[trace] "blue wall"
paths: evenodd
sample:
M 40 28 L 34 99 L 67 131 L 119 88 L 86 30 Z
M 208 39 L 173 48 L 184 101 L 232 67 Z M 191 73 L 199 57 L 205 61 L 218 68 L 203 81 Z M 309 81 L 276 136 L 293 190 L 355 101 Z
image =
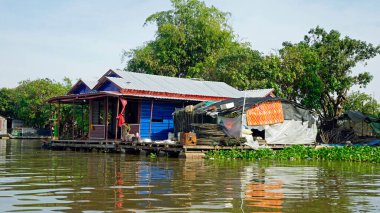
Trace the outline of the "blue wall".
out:
M 113 83 L 109 81 L 106 81 L 103 85 L 102 84 L 98 90 L 99 91 L 119 91 L 120 89 Z
M 181 108 L 183 103 L 176 102 L 178 103 L 168 102 L 160 102 L 154 101 L 153 108 L 153 120 L 155 120 L 158 122 L 152 122 L 152 131 L 151 140 L 164 140 L 168 138 L 168 132 L 174 132 L 174 127 L 172 114 L 175 110 L 175 108 Z M 140 129 L 141 139 L 149 138 L 149 132 L 151 109 L 151 101 L 145 100 L 141 101 Z
M 89 87 L 82 83 L 71 93 L 74 94 L 82 94 L 89 93 L 91 90 Z

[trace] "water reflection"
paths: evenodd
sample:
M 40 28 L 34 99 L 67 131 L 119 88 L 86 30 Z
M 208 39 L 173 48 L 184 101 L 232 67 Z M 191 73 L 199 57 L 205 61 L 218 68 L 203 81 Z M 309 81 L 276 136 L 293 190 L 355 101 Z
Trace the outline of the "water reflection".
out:
M 371 212 L 379 211 L 380 169 L 378 164 L 371 164 L 328 162 L 263 162 L 192 160 L 159 158 L 154 160 L 141 156 L 88 152 L 55 151 L 41 150 L 39 141 L 10 141 L 0 141 L 0 207 L 2 211 L 45 211 L 75 212 L 90 211 L 120 211 L 139 212 L 143 211 L 160 212 L 269 212 L 354 212 L 358 211 Z

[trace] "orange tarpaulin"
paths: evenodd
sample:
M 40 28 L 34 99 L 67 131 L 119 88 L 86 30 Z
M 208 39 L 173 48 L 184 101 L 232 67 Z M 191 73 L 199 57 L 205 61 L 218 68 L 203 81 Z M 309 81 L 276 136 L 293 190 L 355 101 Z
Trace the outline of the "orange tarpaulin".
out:
M 246 112 L 247 120 L 247 124 L 250 126 L 256 126 L 267 125 L 271 124 L 282 123 L 284 122 L 284 118 L 281 101 L 272 101 L 268 102 L 265 102 L 251 108 Z

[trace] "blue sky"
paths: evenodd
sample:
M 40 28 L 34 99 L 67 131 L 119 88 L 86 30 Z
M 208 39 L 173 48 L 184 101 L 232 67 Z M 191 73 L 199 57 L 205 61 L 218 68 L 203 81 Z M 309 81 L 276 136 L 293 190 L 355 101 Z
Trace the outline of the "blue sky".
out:
M 122 68 L 126 65 L 121 62 L 121 52 L 142 45 L 147 41 L 154 38 L 155 26 L 143 26 L 145 18 L 152 13 L 170 8 L 170 2 L 166 0 L 111 0 L 105 1 L 91 0 L 0 0 L 0 87 L 15 87 L 20 80 L 43 78 L 47 77 L 61 82 L 65 75 L 74 80 L 80 78 L 95 79 L 111 68 Z M 250 42 L 253 48 L 267 54 L 280 48 L 283 41 L 299 42 L 309 30 L 318 25 L 328 30 L 335 29 L 348 36 L 375 44 L 380 44 L 380 1 L 323 0 L 319 1 L 275 0 L 260 1 L 252 0 L 205 0 L 208 5 L 213 5 L 223 11 L 231 12 L 230 23 L 240 40 Z M 374 79 L 365 91 L 371 94 L 375 93 L 376 98 L 380 101 L 380 90 L 376 89 L 380 82 L 380 55 L 368 62 L 367 66 L 359 65 L 353 72 L 368 71 L 374 75 Z

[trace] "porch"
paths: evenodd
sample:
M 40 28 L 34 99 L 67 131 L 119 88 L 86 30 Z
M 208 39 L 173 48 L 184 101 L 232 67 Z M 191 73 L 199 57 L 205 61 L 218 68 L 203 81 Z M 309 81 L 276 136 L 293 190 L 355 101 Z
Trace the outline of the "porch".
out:
M 82 94 L 68 95 L 54 98 L 49 100 L 49 103 L 55 106 L 51 113 L 51 118 L 53 130 L 52 135 L 55 140 L 88 140 L 121 141 L 122 137 L 122 128 L 119 126 L 124 122 L 117 119 L 122 117 L 126 123 L 130 128 L 129 134 L 133 139 L 138 141 L 146 139 L 153 140 L 163 140 L 168 139 L 168 133 L 174 132 L 174 123 L 172 115 L 176 108 L 181 108 L 189 104 L 193 104 L 195 101 L 146 98 L 142 97 L 128 96 L 118 92 L 104 91 L 100 92 Z M 67 113 L 67 105 L 71 107 L 70 113 Z M 121 100 L 126 101 L 125 106 Z M 80 111 L 78 115 L 78 108 Z

